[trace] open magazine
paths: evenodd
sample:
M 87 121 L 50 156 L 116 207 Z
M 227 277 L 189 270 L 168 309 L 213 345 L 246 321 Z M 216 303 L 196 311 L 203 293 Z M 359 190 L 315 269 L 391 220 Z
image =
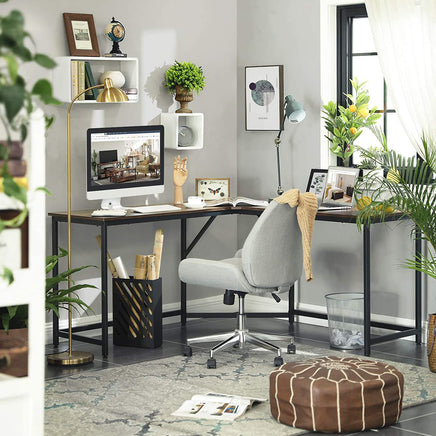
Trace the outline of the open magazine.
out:
M 249 205 L 253 206 L 264 207 L 268 206 L 268 201 L 264 200 L 258 200 L 245 197 L 236 197 L 234 198 L 222 198 L 224 199 L 206 201 L 206 206 L 214 206 L 231 205 L 234 207 L 240 205 Z
M 267 400 L 265 399 L 261 399 L 214 393 L 209 393 L 202 395 L 194 395 L 191 399 L 184 402 L 181 407 L 171 414 L 175 416 L 190 417 L 198 419 L 212 419 L 233 420 L 243 415 L 246 411 L 254 405 Z

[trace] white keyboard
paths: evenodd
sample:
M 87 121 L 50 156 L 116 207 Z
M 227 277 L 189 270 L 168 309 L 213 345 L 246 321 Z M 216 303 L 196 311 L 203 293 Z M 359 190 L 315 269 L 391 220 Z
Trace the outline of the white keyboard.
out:
M 120 216 L 124 216 L 128 213 L 126 209 L 97 209 L 99 210 L 94 210 L 90 215 L 96 217 L 101 216 L 116 216 L 114 217 Z
M 180 211 L 180 208 L 175 206 L 169 205 L 149 205 L 147 206 L 129 207 L 130 210 L 134 212 L 144 214 L 162 212 L 176 211 Z

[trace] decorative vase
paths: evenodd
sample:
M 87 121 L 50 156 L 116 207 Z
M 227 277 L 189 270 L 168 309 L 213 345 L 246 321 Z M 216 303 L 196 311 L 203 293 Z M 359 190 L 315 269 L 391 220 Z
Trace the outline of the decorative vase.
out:
M 120 71 L 107 71 L 103 73 L 102 73 L 100 77 L 100 83 L 103 84 L 105 79 L 109 78 L 113 81 L 113 86 L 117 88 L 121 88 L 124 86 L 125 82 L 125 78 L 122 72 Z
M 193 91 L 187 91 L 186 89 L 181 86 L 176 86 L 175 89 L 176 94 L 174 99 L 180 103 L 180 108 L 174 112 L 178 113 L 193 113 L 191 112 L 193 111 L 188 108 L 188 103 L 192 101 L 193 99 Z
M 427 349 L 428 362 L 430 371 L 436 372 L 436 313 L 434 313 L 429 315 L 428 326 Z

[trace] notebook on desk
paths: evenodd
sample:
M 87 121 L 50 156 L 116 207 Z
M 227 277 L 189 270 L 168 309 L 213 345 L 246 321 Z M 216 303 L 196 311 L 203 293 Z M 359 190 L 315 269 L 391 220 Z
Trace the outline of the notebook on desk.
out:
M 354 190 L 355 184 L 359 175 L 359 169 L 351 167 L 343 167 L 333 166 L 328 169 L 326 182 L 320 205 L 318 210 L 327 210 L 350 209 L 355 205 Z

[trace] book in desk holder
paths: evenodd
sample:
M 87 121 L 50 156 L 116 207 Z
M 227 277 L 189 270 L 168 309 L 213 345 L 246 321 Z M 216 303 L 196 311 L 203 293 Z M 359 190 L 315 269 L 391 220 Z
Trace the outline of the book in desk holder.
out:
M 113 345 L 131 346 L 145 348 L 156 348 L 162 346 L 162 279 L 150 280 L 139 280 L 131 277 L 127 279 L 113 278 Z

